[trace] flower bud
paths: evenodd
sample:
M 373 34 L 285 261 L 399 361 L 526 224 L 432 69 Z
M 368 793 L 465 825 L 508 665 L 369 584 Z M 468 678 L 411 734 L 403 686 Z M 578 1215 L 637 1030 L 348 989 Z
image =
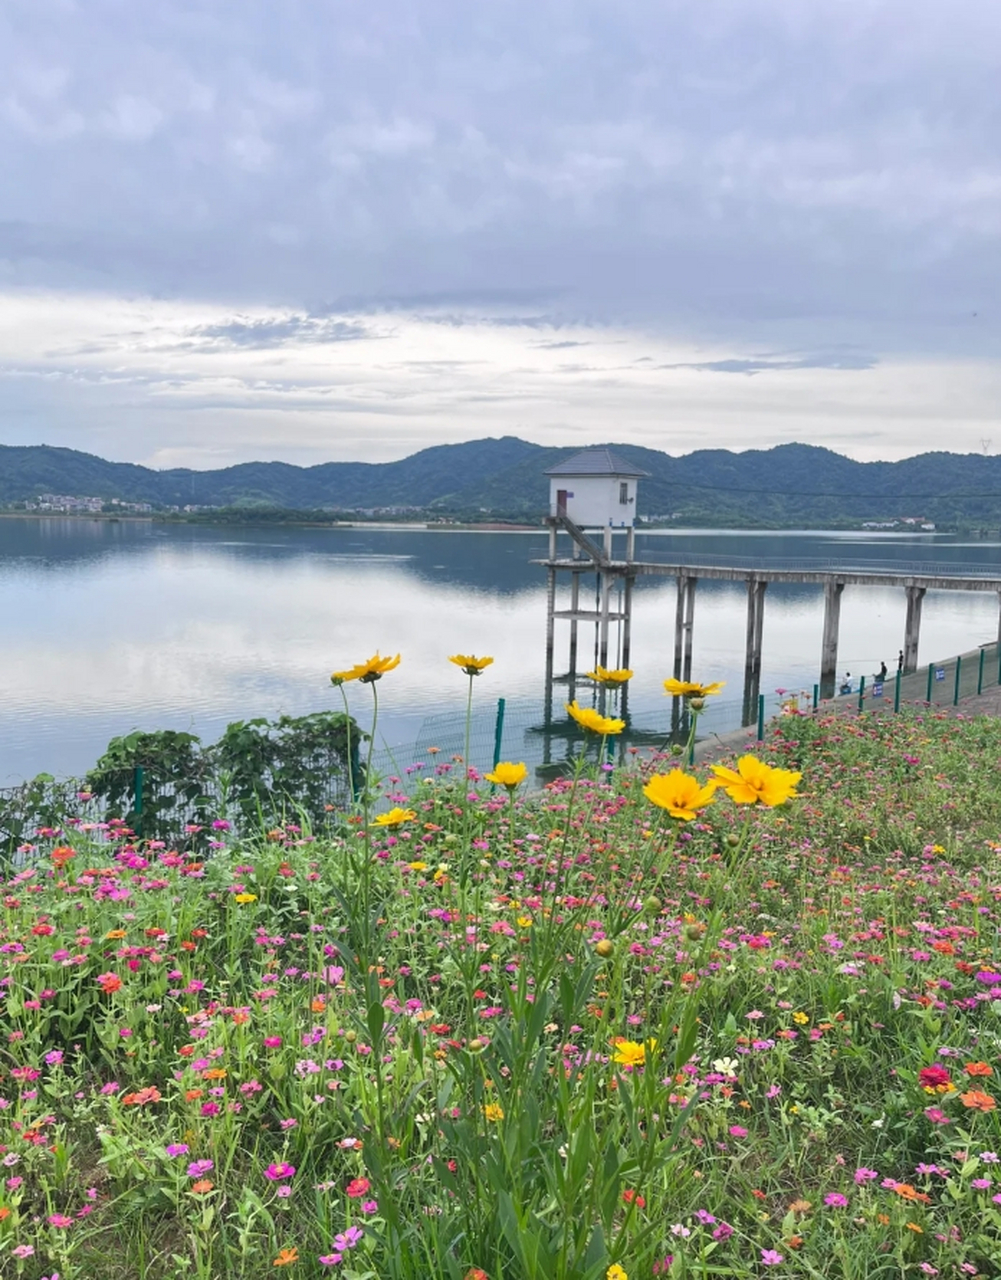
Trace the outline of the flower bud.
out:
M 689 700 L 689 706 L 692 710 L 698 712 L 705 708 L 705 699 L 701 697 L 694 697 Z
M 349 1030 L 344 1033 L 344 1040 L 350 1044 L 354 1044 L 357 1040 L 357 1033 L 353 1030 Z
M 469 1040 L 467 1047 L 469 1052 L 476 1054 L 482 1052 L 486 1046 L 486 1042 L 477 1037 Z
M 596 954 L 602 958 L 611 957 L 614 951 L 614 943 L 609 939 L 602 939 L 596 944 L 595 948 Z
M 737 847 L 740 842 L 740 837 L 735 833 L 731 832 L 725 836 L 725 843 L 727 847 L 732 849 Z
M 662 902 L 658 897 L 651 895 L 644 900 L 643 907 L 648 914 L 654 915 L 659 914 L 662 908 Z

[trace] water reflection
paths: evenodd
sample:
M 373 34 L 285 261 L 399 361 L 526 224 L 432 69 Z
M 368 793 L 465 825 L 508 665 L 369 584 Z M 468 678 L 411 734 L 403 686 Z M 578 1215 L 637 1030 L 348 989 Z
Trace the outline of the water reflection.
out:
M 491 653 L 498 659 L 476 688 L 485 705 L 500 697 L 541 709 L 545 623 L 545 574 L 533 561 L 546 556 L 545 534 L 480 534 L 394 529 L 235 529 L 56 519 L 0 521 L 0 710 L 6 727 L 0 746 L 0 777 L 7 780 L 41 771 L 72 774 L 90 765 L 112 735 L 136 728 L 186 728 L 210 740 L 232 719 L 302 713 L 335 705 L 328 672 L 376 652 L 403 651 L 404 663 L 384 682 L 384 726 L 390 740 L 414 739 L 425 716 L 462 707 L 465 681 L 445 660 L 452 651 Z M 638 536 L 640 558 L 684 553 L 828 559 L 849 544 L 851 556 L 886 560 L 898 547 L 903 558 L 983 563 L 986 573 L 997 573 L 998 546 L 927 538 L 848 540 L 835 535 L 700 533 Z M 822 604 L 820 587 L 772 583 L 765 604 L 761 688 L 813 686 L 819 657 Z M 652 578 L 638 581 L 633 613 L 631 710 L 637 715 L 670 716 L 660 683 L 673 667 L 674 581 Z M 728 680 L 726 696 L 740 703 L 747 599 L 743 584 L 701 581 L 696 598 L 693 671 L 697 678 Z M 893 588 L 847 588 L 843 594 L 840 667 L 872 673 L 883 659 L 893 666 L 903 632 L 904 592 Z M 997 635 L 996 600 L 972 593 L 928 593 L 923 617 L 921 659 L 944 657 Z M 580 627 L 579 666 L 594 661 L 594 628 Z

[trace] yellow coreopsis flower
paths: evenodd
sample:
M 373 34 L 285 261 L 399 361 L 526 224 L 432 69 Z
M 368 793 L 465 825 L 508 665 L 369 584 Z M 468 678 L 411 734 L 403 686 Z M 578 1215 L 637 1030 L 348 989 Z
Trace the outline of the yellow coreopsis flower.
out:
M 488 1103 L 482 1108 L 485 1119 L 489 1122 L 494 1123 L 498 1122 L 504 1118 L 504 1111 L 500 1104 L 494 1103 Z
M 394 657 L 383 657 L 377 652 L 372 658 L 347 670 L 335 672 L 331 675 L 332 684 L 339 685 L 356 679 L 364 683 L 373 683 L 383 676 L 387 672 L 399 665 L 401 658 L 399 654 Z
M 404 823 L 414 820 L 417 816 L 415 810 L 395 807 L 389 811 L 376 817 L 372 825 L 391 828 L 399 827 Z
M 628 1274 L 621 1265 L 614 1263 L 606 1270 L 606 1280 L 628 1280 Z
M 664 682 L 664 687 L 667 694 L 688 699 L 695 698 L 703 698 L 719 694 L 726 682 L 716 682 L 705 684 L 668 678 Z
M 656 1038 L 651 1038 L 646 1043 L 636 1042 L 626 1039 L 620 1039 L 613 1042 L 614 1051 L 612 1056 L 615 1063 L 630 1067 L 640 1066 L 644 1065 L 647 1050 L 654 1050 L 657 1046 Z
M 450 662 L 458 666 L 469 676 L 479 676 L 485 668 L 494 662 L 493 657 L 478 657 L 471 655 L 456 654 L 449 657 Z
M 652 803 L 668 812 L 672 817 L 687 821 L 693 820 L 697 815 L 697 811 L 711 803 L 714 794 L 720 783 L 711 779 L 705 786 L 701 786 L 698 780 L 679 769 L 674 769 L 670 773 L 653 775 L 643 789 L 644 794 Z
M 585 673 L 585 678 L 603 685 L 621 685 L 631 679 L 634 673 L 631 669 L 607 669 L 597 664 L 595 670 Z
M 503 786 L 513 791 L 527 776 L 527 768 L 524 763 L 498 762 L 493 771 L 484 775 L 485 780 L 493 784 Z
M 257 895 L 247 892 L 242 892 L 234 895 L 234 901 L 242 905 L 252 903 L 257 901 Z
M 615 735 L 621 733 L 625 726 L 625 720 L 602 716 L 599 712 L 591 708 L 581 708 L 575 700 L 565 706 L 567 713 L 583 728 L 604 736 Z
M 752 755 L 745 755 L 738 760 L 737 772 L 720 765 L 711 766 L 730 799 L 738 804 L 754 804 L 759 802 L 768 807 L 776 807 L 797 796 L 796 787 L 802 776 L 800 772 L 786 770 L 768 765 Z

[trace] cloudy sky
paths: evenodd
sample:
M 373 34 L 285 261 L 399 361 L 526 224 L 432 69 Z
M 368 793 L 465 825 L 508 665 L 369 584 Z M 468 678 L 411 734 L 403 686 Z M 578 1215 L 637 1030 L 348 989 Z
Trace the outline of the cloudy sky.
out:
M 202 0 L 4 0 L 0 7 L 0 444 L 53 443 L 153 465 L 215 466 L 251 458 L 384 460 L 436 443 L 511 433 L 546 444 L 632 441 L 678 453 L 705 446 L 745 448 L 803 439 L 867 459 L 945 448 L 966 452 L 1001 449 L 1001 11 L 998 0 L 689 0 Z

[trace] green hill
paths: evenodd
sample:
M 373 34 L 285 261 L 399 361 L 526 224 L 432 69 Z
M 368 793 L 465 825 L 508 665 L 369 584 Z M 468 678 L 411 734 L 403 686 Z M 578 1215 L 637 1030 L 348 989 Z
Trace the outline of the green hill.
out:
M 542 447 L 510 436 L 432 447 L 391 463 L 332 462 L 304 468 L 280 462 L 253 462 L 213 471 L 158 471 L 52 446 L 0 446 L 0 505 L 31 501 L 46 493 L 150 503 L 158 507 L 209 506 L 345 512 L 386 508 L 408 508 L 460 518 L 487 517 L 535 520 L 544 513 L 549 499 L 545 468 L 577 451 Z M 610 442 L 610 447 L 651 474 L 640 486 L 639 513 L 673 518 L 674 522 L 770 527 L 857 525 L 861 521 L 921 516 L 941 526 L 1001 527 L 1001 457 L 930 452 L 897 462 L 857 462 L 824 448 L 798 444 L 741 452 L 702 450 L 678 458 L 657 450 Z

